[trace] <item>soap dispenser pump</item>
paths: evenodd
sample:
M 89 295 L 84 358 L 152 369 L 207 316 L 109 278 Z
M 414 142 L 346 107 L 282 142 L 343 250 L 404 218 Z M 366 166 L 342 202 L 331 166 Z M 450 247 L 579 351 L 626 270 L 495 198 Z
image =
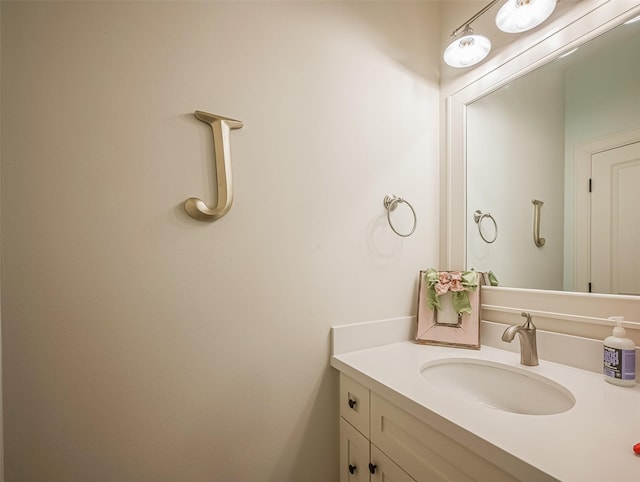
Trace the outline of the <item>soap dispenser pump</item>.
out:
M 619 316 L 613 316 L 608 318 L 616 323 L 612 335 L 604 339 L 603 364 L 603 374 L 606 381 L 610 383 L 622 386 L 634 386 L 636 377 L 635 370 L 636 362 L 635 364 L 636 348 L 635 343 L 630 339 L 626 337 L 626 332 L 622 325 L 623 317 Z

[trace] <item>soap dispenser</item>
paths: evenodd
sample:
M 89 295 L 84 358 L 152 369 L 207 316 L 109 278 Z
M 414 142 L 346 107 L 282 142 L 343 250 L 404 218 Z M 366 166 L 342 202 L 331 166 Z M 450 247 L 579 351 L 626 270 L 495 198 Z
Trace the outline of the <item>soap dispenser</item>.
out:
M 622 386 L 635 386 L 635 365 L 636 346 L 632 339 L 626 338 L 626 334 L 625 330 L 622 326 L 623 317 L 619 316 L 613 316 L 608 318 L 616 323 L 612 335 L 604 339 L 603 366 L 603 374 L 606 381 L 610 383 Z

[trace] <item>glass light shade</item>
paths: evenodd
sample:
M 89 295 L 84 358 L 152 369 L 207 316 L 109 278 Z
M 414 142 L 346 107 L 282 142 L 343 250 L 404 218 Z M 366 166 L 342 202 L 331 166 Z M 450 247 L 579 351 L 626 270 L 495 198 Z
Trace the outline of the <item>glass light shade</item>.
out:
M 470 34 L 454 40 L 446 49 L 443 56 L 446 63 L 453 67 L 462 68 L 471 66 L 481 61 L 489 54 L 491 47 L 491 43 L 489 39 L 481 35 Z
M 496 23 L 499 29 L 505 32 L 512 33 L 520 33 L 531 29 L 543 23 L 551 14 L 554 10 L 556 5 L 556 0 L 508 0 L 508 2 L 501 7 L 496 16 Z

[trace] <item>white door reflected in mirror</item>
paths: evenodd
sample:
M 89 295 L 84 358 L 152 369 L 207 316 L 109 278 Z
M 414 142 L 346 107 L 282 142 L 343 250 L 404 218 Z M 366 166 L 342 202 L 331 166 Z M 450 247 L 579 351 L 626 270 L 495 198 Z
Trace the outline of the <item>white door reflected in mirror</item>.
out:
M 591 250 L 590 258 L 592 291 L 602 293 L 640 295 L 640 257 L 636 254 L 640 243 L 640 225 L 638 211 L 640 201 L 640 141 L 592 155 L 591 162 L 592 179 L 591 188 Z

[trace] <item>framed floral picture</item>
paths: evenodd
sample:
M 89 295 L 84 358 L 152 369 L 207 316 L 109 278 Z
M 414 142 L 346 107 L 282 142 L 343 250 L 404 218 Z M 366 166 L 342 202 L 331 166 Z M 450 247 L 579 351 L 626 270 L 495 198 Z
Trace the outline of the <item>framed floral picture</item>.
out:
M 473 270 L 467 271 L 438 271 L 433 268 L 420 272 L 418 299 L 418 309 L 416 339 L 418 343 L 450 346 L 474 349 L 480 349 L 480 290 L 482 283 L 483 275 Z

